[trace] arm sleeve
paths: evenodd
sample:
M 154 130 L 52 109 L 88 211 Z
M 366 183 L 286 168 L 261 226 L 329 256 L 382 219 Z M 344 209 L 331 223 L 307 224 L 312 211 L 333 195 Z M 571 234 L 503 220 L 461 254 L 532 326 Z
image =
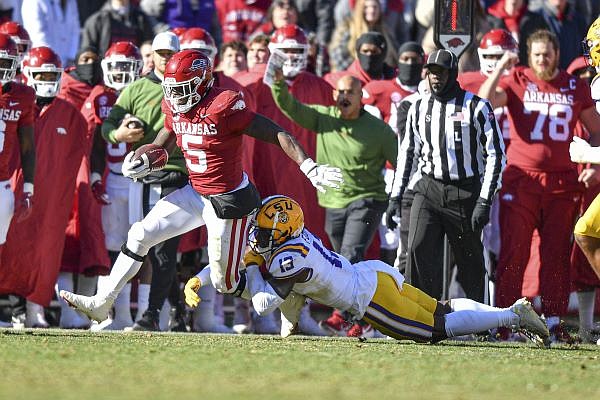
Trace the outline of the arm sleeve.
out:
M 478 107 L 480 111 L 475 114 L 477 117 L 477 121 L 473 121 L 477 128 L 478 137 L 482 147 L 485 164 L 485 168 L 480 197 L 486 200 L 491 204 L 492 199 L 497 190 L 501 187 L 501 175 L 505 165 L 505 155 L 503 139 L 492 108 L 490 104 L 487 100 L 481 99 Z
M 321 115 L 315 108 L 303 104 L 296 99 L 290 94 L 286 83 L 283 81 L 276 82 L 271 89 L 274 101 L 282 112 L 289 118 L 306 129 L 316 132 L 318 131 L 319 120 Z
M 35 102 L 35 96 L 32 91 L 32 96 L 26 100 L 25 107 L 23 107 L 21 115 L 18 122 L 18 127 L 34 126 Z
M 420 104 L 420 100 L 410 106 L 406 123 L 406 129 L 403 139 L 398 141 L 398 152 L 396 169 L 392 186 L 390 197 L 401 197 L 408 184 L 410 178 L 416 170 L 418 163 L 418 158 L 420 154 L 422 145 L 418 132 L 417 119 L 417 109 Z
M 283 303 L 285 299 L 281 298 L 275 291 L 263 278 L 258 266 L 254 265 L 250 265 L 246 269 L 248 289 L 249 289 L 253 306 L 258 315 L 262 316 L 273 312 L 279 305 Z

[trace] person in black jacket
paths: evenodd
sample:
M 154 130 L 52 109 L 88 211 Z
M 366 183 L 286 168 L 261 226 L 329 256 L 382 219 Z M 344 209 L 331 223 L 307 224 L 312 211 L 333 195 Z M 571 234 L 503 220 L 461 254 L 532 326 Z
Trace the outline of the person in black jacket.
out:
M 152 20 L 137 7 L 131 4 L 130 0 L 108 0 L 104 6 L 97 12 L 91 15 L 86 21 L 82 30 L 82 40 L 81 47 L 93 46 L 98 49 L 99 54 L 104 54 L 111 44 L 118 41 L 130 41 L 139 47 L 144 41 L 152 40 L 155 34 Z

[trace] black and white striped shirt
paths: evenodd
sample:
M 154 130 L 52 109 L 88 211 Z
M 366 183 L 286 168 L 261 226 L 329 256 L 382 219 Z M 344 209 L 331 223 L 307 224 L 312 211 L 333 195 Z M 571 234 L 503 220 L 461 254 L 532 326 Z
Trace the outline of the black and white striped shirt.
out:
M 409 108 L 405 134 L 399 148 L 397 167 L 391 197 L 401 196 L 408 186 L 413 187 L 422 174 L 447 183 L 457 182 L 474 177 L 482 179 L 481 197 L 490 201 L 496 191 L 501 185 L 501 174 L 505 164 L 505 156 L 503 140 L 491 106 L 488 101 L 472 93 L 460 90 L 457 97 L 446 102 L 439 101 L 429 94 L 420 95 Z

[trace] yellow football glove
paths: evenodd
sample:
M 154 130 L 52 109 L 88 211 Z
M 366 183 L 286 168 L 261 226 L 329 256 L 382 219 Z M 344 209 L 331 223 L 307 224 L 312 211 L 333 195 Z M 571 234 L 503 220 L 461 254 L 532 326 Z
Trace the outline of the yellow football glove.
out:
M 262 255 L 258 254 L 252 250 L 248 250 L 244 256 L 243 261 L 244 265 L 247 266 L 252 265 L 256 265 L 260 266 L 265 263 L 265 259 Z
M 185 301 L 187 305 L 193 308 L 197 307 L 201 300 L 197 293 L 201 285 L 201 280 L 195 276 L 190 279 L 187 282 L 184 289 Z

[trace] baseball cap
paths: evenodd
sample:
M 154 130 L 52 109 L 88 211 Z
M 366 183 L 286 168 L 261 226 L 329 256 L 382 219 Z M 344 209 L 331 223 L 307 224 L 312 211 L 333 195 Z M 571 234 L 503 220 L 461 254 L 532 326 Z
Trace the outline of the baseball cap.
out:
M 430 53 L 427 59 L 427 63 L 423 67 L 427 68 L 434 65 L 436 65 L 446 69 L 458 69 L 458 60 L 455 54 L 448 50 L 444 49 L 439 49 L 431 53 Z
M 163 50 L 170 50 L 176 52 L 180 51 L 179 41 L 176 35 L 172 32 L 161 32 L 154 37 L 152 44 L 152 51 Z

